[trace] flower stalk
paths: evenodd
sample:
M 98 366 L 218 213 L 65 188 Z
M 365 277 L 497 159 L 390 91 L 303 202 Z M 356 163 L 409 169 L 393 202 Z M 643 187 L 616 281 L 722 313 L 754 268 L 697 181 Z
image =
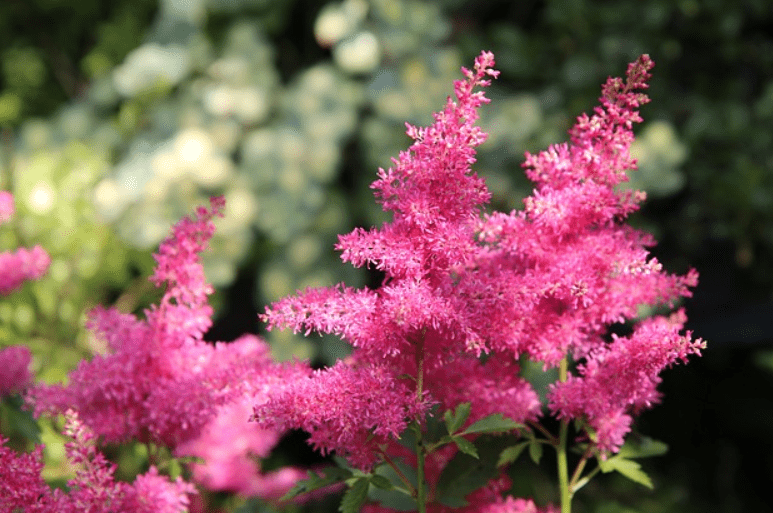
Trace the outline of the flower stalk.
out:
M 557 461 L 560 493 L 561 513 L 571 513 L 571 501 L 572 495 L 568 475 L 567 448 L 568 427 L 569 419 L 561 419 L 557 449 Z M 564 383 L 568 378 L 568 365 L 567 356 L 561 360 L 559 367 L 559 382 Z

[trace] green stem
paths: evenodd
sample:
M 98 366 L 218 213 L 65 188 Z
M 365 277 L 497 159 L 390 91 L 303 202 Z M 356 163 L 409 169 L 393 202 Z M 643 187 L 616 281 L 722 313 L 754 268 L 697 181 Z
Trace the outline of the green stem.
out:
M 423 427 L 421 422 L 416 422 L 416 446 L 417 468 L 417 489 L 416 487 L 418 510 L 419 513 L 426 513 L 426 491 L 424 479 L 424 467 L 425 451 L 422 434 Z M 423 356 L 424 332 L 421 337 L 416 349 L 417 377 L 416 382 L 417 400 L 421 402 L 423 399 Z
M 568 435 L 568 419 L 563 419 L 560 424 L 559 439 L 557 449 L 557 459 L 559 483 L 561 502 L 561 513 L 571 513 L 571 492 L 569 486 L 569 481 L 566 444 Z M 568 356 L 560 361 L 559 370 L 559 378 L 560 382 L 565 382 L 568 377 Z
M 575 470 L 570 481 L 569 486 L 572 491 L 576 491 L 576 486 L 580 479 L 583 471 L 588 460 L 592 453 L 592 447 L 589 443 L 589 445 L 582 457 Z

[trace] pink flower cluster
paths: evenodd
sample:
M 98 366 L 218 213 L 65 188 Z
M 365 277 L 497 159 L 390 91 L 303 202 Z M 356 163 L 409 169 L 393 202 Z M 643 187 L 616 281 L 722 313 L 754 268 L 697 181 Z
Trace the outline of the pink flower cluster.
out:
M 223 198 L 213 198 L 209 209 L 199 207 L 196 217 L 181 220 L 156 254 L 157 268 L 151 279 L 158 285 L 166 283 L 167 289 L 159 304 L 146 311 L 146 320 L 99 306 L 90 313 L 89 327 L 108 342 L 108 353 L 80 363 L 70 375 L 68 385 L 36 385 L 28 391 L 27 399 L 37 413 L 60 414 L 73 408 L 93 432 L 107 442 L 139 441 L 156 443 L 172 448 L 178 456 L 197 456 L 204 461 L 193 465 L 194 476 L 209 488 L 234 491 L 247 495 L 281 496 L 299 475 L 298 469 L 264 477 L 255 457 L 265 457 L 278 440 L 279 433 L 248 422 L 250 407 L 265 390 L 282 382 L 295 371 L 293 366 L 281 366 L 273 361 L 267 344 L 254 335 L 245 335 L 230 343 L 209 344 L 202 336 L 210 326 L 212 310 L 206 300 L 212 289 L 206 280 L 199 258 L 214 230 L 213 217 L 222 214 Z
M 374 266 L 387 276 L 379 290 L 356 290 L 340 286 L 311 290 L 273 304 L 263 317 L 271 327 L 284 326 L 294 329 L 338 334 L 356 348 L 350 364 L 341 363 L 285 386 L 281 391 L 269 391 L 268 400 L 256 407 L 255 418 L 274 424 L 312 431 L 312 442 L 324 452 L 336 451 L 347 455 L 352 464 L 365 469 L 381 459 L 376 448 L 390 436 L 395 438 L 411 419 L 422 419 L 434 402 L 451 409 L 461 402 L 473 402 L 473 420 L 494 412 L 505 412 L 519 422 L 536 419 L 541 404 L 528 383 L 519 377 L 516 359 L 491 358 L 486 365 L 465 351 L 469 336 L 477 330 L 482 320 L 464 315 L 458 307 L 470 302 L 465 288 L 460 286 L 460 270 L 467 268 L 480 250 L 474 231 L 484 203 L 491 197 L 482 179 L 469 171 L 476 149 L 487 137 L 476 124 L 478 107 L 489 100 L 474 88 L 488 85 L 491 77 L 496 77 L 490 52 L 477 57 L 474 70 L 464 70 L 466 80 L 455 81 L 456 103 L 449 98 L 444 110 L 435 115 L 435 123 L 426 129 L 409 126 L 407 132 L 415 141 L 408 151 L 401 153 L 393 168 L 379 171 L 379 179 L 372 185 L 384 209 L 395 214 L 392 222 L 372 230 L 359 229 L 338 238 L 343 260 L 358 266 Z M 423 390 L 417 390 L 416 375 L 423 374 Z
M 50 264 L 50 257 L 39 245 L 30 250 L 22 248 L 18 249 L 14 252 L 6 251 L 0 253 L 0 295 L 7 295 L 19 287 L 25 281 L 39 278 L 44 275 Z M 6 395 L 22 392 L 33 380 L 29 370 L 31 355 L 29 349 L 24 346 L 13 346 L 0 350 L 0 398 Z M 0 191 L 0 224 L 7 222 L 15 212 L 14 198 L 8 191 Z
M 43 467 L 42 454 L 43 447 L 39 446 L 31 453 L 19 454 L 4 445 L 6 440 L 0 440 L 0 512 L 24 511 L 30 513 L 180 513 L 187 510 L 190 494 L 196 493 L 195 487 L 179 479 L 172 482 L 159 474 L 154 466 L 147 473 L 137 477 L 133 484 L 114 481 L 115 465 L 108 462 L 96 448 L 94 435 L 79 419 L 76 413 L 71 410 L 66 413 L 65 433 L 73 440 L 66 444 L 66 454 L 71 464 L 77 468 L 76 477 L 68 482 L 68 492 L 58 489 L 52 490 L 40 475 Z
M 694 341 L 687 335 L 679 334 L 687 317 L 681 308 L 669 317 L 656 317 L 640 322 L 629 337 L 613 337 L 613 341 L 592 351 L 580 366 L 578 376 L 570 376 L 566 382 L 554 385 L 550 395 L 550 407 L 561 418 L 585 418 L 595 432 L 599 448 L 606 451 L 615 451 L 621 446 L 633 420 L 631 415 L 649 408 L 661 399 L 656 387 L 660 381 L 659 372 L 676 362 L 685 361 L 690 354 L 698 354 L 706 345 L 700 340 Z
M 265 424 L 308 430 L 317 449 L 345 454 L 353 465 L 365 469 L 386 458 L 384 437 L 392 437 L 412 419 L 421 423 L 431 404 L 450 411 L 463 402 L 472 403 L 471 422 L 497 412 L 521 423 L 535 421 L 541 413 L 539 399 L 530 385 L 519 377 L 518 359 L 525 355 L 549 368 L 569 359 L 579 363 L 578 374 L 550 387 L 549 409 L 560 418 L 584 420 L 601 454 L 619 449 L 635 414 L 657 402 L 658 374 L 668 366 L 700 352 L 703 342 L 681 334 L 684 313 L 635 322 L 641 305 L 672 305 L 698 282 L 694 269 L 683 276 L 667 274 L 646 249 L 655 243 L 651 236 L 623 224 L 646 195 L 617 188 L 636 163 L 630 155 L 633 124 L 641 121 L 637 108 L 649 100 L 643 92 L 653 63 L 646 55 L 630 65 L 625 80 L 609 78 L 593 116 L 579 116 L 568 143 L 555 145 L 536 155 L 527 154 L 524 168 L 536 187 L 521 211 L 484 214 L 482 207 L 491 197 L 483 181 L 469 168 L 475 161 L 475 149 L 487 136 L 476 124 L 478 108 L 489 100 L 475 88 L 487 86 L 495 76 L 493 55 L 483 51 L 472 70 L 463 69 L 466 80 L 454 82 L 455 96 L 425 129 L 407 125 L 407 133 L 415 142 L 372 184 L 377 200 L 394 218 L 379 228 L 360 229 L 338 238 L 343 261 L 380 270 L 386 275 L 379 289 L 352 289 L 342 285 L 305 291 L 271 305 L 262 317 L 272 327 L 287 327 L 307 334 L 313 331 L 336 334 L 354 346 L 352 358 L 274 389 L 255 407 L 255 418 Z M 533 511 L 533 504 L 510 499 L 493 503 L 480 511 Z M 634 321 L 634 335 L 605 341 L 611 324 Z
M 33 378 L 29 370 L 29 366 L 31 361 L 31 354 L 28 348 L 24 346 L 12 346 L 7 348 L 0 350 L 0 399 L 4 396 L 22 392 L 32 383 Z

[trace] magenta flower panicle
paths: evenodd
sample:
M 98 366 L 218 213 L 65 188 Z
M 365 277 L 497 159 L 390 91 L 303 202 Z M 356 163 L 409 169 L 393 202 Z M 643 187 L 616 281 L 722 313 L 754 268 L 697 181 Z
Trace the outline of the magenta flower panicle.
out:
M 206 303 L 211 288 L 206 282 L 198 255 L 205 247 L 214 230 L 212 218 L 222 214 L 223 198 L 212 198 L 210 209 L 200 208 L 195 218 L 185 218 L 175 225 L 172 236 L 164 241 L 155 257 L 158 265 L 151 279 L 158 285 L 166 283 L 167 289 L 159 305 L 146 310 L 146 321 L 111 309 L 97 307 L 91 312 L 88 327 L 107 341 L 109 352 L 104 355 L 97 355 L 90 361 L 81 361 L 76 369 L 69 374 L 69 385 L 38 385 L 29 391 L 28 398 L 37 413 L 62 413 L 71 407 L 78 411 L 82 421 L 107 441 L 121 441 L 133 438 L 142 441 L 150 440 L 172 446 L 195 433 L 211 415 L 214 407 L 206 381 L 192 372 L 188 364 L 192 354 L 206 359 L 213 348 L 202 341 L 203 332 L 210 326 L 211 307 Z M 178 410 L 169 409 L 170 405 L 178 406 Z
M 30 350 L 25 346 L 11 346 L 4 349 L 0 350 L 0 399 L 4 396 L 22 392 L 32 383 L 33 379 L 29 369 L 31 358 Z
M 582 419 L 602 455 L 618 449 L 636 413 L 658 401 L 658 374 L 670 365 L 700 351 L 704 343 L 682 333 L 684 313 L 635 323 L 641 305 L 674 307 L 698 282 L 694 269 L 682 276 L 668 274 L 647 249 L 656 242 L 650 235 L 623 224 L 646 194 L 617 187 L 637 165 L 630 153 L 634 123 L 642 122 L 637 108 L 649 101 L 644 93 L 653 63 L 646 54 L 628 67 L 625 80 L 608 78 L 593 116 L 581 115 L 570 132 L 570 141 L 526 158 L 524 168 L 536 187 L 519 212 L 483 214 L 490 195 L 482 179 L 471 171 L 476 149 L 487 135 L 475 124 L 478 108 L 489 100 L 475 88 L 487 86 L 495 76 L 493 55 L 482 51 L 473 70 L 462 69 L 466 79 L 454 82 L 455 95 L 427 128 L 406 126 L 413 143 L 387 170 L 380 169 L 372 188 L 383 209 L 393 214 L 392 220 L 377 228 L 355 230 L 338 238 L 342 259 L 357 267 L 371 266 L 385 273 L 383 284 L 375 290 L 337 286 L 308 290 L 270 305 L 261 317 L 269 326 L 337 335 L 354 346 L 350 361 L 308 374 L 269 393 L 255 408 L 255 418 L 265 425 L 304 429 L 311 434 L 311 443 L 324 452 L 338 451 L 363 470 L 382 460 L 389 462 L 388 450 L 404 459 L 404 449 L 389 441 L 410 421 L 421 424 L 430 404 L 449 411 L 470 402 L 469 423 L 497 412 L 520 423 L 535 422 L 541 413 L 539 398 L 528 382 L 518 377 L 518 359 L 524 356 L 552 368 L 573 359 L 579 363 L 578 374 L 550 388 L 549 410 L 561 419 Z M 518 499 L 496 500 L 478 511 L 536 511 L 533 503 Z M 634 335 L 605 340 L 611 324 L 634 321 Z M 430 456 L 423 471 L 430 484 L 441 468 Z
M 658 374 L 675 363 L 685 362 L 691 354 L 699 355 L 706 346 L 702 339 L 693 340 L 690 332 L 681 335 L 686 316 L 681 308 L 668 317 L 660 316 L 644 320 L 636 325 L 632 334 L 626 337 L 613 336 L 612 342 L 591 352 L 579 367 L 579 375 L 569 377 L 566 382 L 552 384 L 549 396 L 551 410 L 560 418 L 585 420 L 595 433 L 594 443 L 603 453 L 617 452 L 622 445 L 635 415 L 659 402 L 661 397 L 656 388 L 661 380 Z
M 316 372 L 280 390 L 269 391 L 268 399 L 255 407 L 255 418 L 265 423 L 308 430 L 311 443 L 323 452 L 338 451 L 360 468 L 367 468 L 381 459 L 376 448 L 405 429 L 411 420 L 422 421 L 430 405 L 438 402 L 445 408 L 454 408 L 461 402 L 473 402 L 473 420 L 503 409 L 518 422 L 537 418 L 540 402 L 528 383 L 517 378 L 517 362 L 507 356 L 506 372 L 495 358 L 485 365 L 465 353 L 467 338 L 480 320 L 458 315 L 458 305 L 469 298 L 459 297 L 458 274 L 480 251 L 474 232 L 484 204 L 491 198 L 484 182 L 471 170 L 476 148 L 487 136 L 476 124 L 479 107 L 489 101 L 477 88 L 488 86 L 497 73 L 491 52 L 481 52 L 472 70 L 462 69 L 466 79 L 454 82 L 455 99 L 449 98 L 443 111 L 434 115 L 434 123 L 426 129 L 407 125 L 407 134 L 414 142 L 388 170 L 380 169 L 372 188 L 385 211 L 393 212 L 393 220 L 379 228 L 359 229 L 338 238 L 342 260 L 357 266 L 372 266 L 384 272 L 387 278 L 378 290 L 348 288 L 342 285 L 306 291 L 272 304 L 261 317 L 270 327 L 288 327 L 298 331 L 336 334 L 355 347 L 351 362 Z M 426 373 L 422 389 L 417 391 L 417 381 L 405 377 Z M 490 390 L 497 375 L 503 378 L 501 391 Z M 448 385 L 453 376 L 466 386 Z
M 65 414 L 65 432 L 72 440 L 65 445 L 67 459 L 76 469 L 76 476 L 68 482 L 68 491 L 52 490 L 41 477 L 43 466 L 42 446 L 38 446 L 30 453 L 18 454 L 4 445 L 5 440 L 0 440 L 0 511 L 23 511 L 33 513 L 182 513 L 188 510 L 189 496 L 196 493 L 195 487 L 179 478 L 174 481 L 160 475 L 155 467 L 151 467 L 148 473 L 138 476 L 132 484 L 114 481 L 115 466 L 96 449 L 95 436 L 79 419 L 75 412 L 68 410 Z
M 196 217 L 183 219 L 174 227 L 172 235 L 164 241 L 156 255 L 157 267 L 151 279 L 158 285 L 166 283 L 167 289 L 158 306 L 153 306 L 147 311 L 145 320 L 110 309 L 98 307 L 91 312 L 88 327 L 108 342 L 108 353 L 80 363 L 70 375 L 68 385 L 37 385 L 27 394 L 37 413 L 61 413 L 70 408 L 77 410 L 82 421 L 107 441 L 116 442 L 131 439 L 156 442 L 173 448 L 185 441 L 197 437 L 202 427 L 212 419 L 218 407 L 245 392 L 248 374 L 266 371 L 272 362 L 265 342 L 249 336 L 229 344 L 212 345 L 201 339 L 211 324 L 211 309 L 206 300 L 212 288 L 206 281 L 199 258 L 214 230 L 212 218 L 222 214 L 223 198 L 213 198 L 209 209 L 199 207 Z
M 97 307 L 91 312 L 88 327 L 107 342 L 108 353 L 80 363 L 70 375 L 68 385 L 37 385 L 28 392 L 28 399 L 38 415 L 63 413 L 71 408 L 77 410 L 83 425 L 107 442 L 119 442 L 131 439 L 170 447 L 176 456 L 194 456 L 202 460 L 192 466 L 194 477 L 205 486 L 215 490 L 235 491 L 243 495 L 271 498 L 282 495 L 302 473 L 298 470 L 269 474 L 262 473 L 256 457 L 265 457 L 278 441 L 280 432 L 248 423 L 251 406 L 265 391 L 285 381 L 302 367 L 295 365 L 279 365 L 272 360 L 269 346 L 255 335 L 245 335 L 232 342 L 211 344 L 203 340 L 204 333 L 210 327 L 212 310 L 207 301 L 212 288 L 205 278 L 199 255 L 214 232 L 213 218 L 223 214 L 223 198 L 211 198 L 210 208 L 199 208 L 195 217 L 184 218 L 174 226 L 171 236 L 164 241 L 155 255 L 157 266 L 151 279 L 158 285 L 166 284 L 167 288 L 159 304 L 148 309 L 144 320 L 111 308 Z M 155 477 L 147 476 L 137 485 L 152 487 Z

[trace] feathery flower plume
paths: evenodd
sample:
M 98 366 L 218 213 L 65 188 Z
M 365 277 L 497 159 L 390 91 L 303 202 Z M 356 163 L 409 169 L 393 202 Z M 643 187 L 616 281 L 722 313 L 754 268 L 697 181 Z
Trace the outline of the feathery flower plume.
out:
M 69 410 L 65 414 L 65 434 L 73 439 L 64 446 L 68 459 L 77 469 L 75 478 L 68 481 L 68 491 L 52 490 L 41 477 L 43 466 L 41 445 L 30 453 L 18 454 L 4 445 L 5 440 L 0 440 L 0 511 L 23 511 L 33 513 L 181 513 L 188 510 L 189 496 L 197 492 L 192 485 L 181 480 L 170 481 L 167 477 L 159 475 L 155 467 L 151 467 L 148 473 L 138 476 L 133 484 L 114 481 L 115 466 L 106 460 L 103 454 L 96 449 L 95 436 L 79 419 L 75 411 Z
M 526 174 L 537 186 L 520 211 L 483 213 L 490 196 L 483 181 L 469 169 L 486 134 L 475 124 L 478 108 L 489 100 L 474 88 L 487 86 L 496 75 L 492 53 L 482 52 L 472 70 L 463 69 L 466 80 L 454 82 L 455 95 L 427 128 L 406 126 L 413 143 L 372 185 L 378 202 L 394 217 L 379 228 L 361 229 L 338 237 L 343 261 L 380 270 L 386 276 L 378 289 L 352 289 L 343 285 L 307 290 L 272 304 L 261 317 L 272 328 L 336 334 L 353 346 L 352 358 L 272 390 L 255 408 L 255 419 L 264 424 L 308 430 L 315 448 L 342 453 L 351 464 L 364 470 L 391 457 L 410 461 L 402 447 L 390 442 L 409 421 L 421 422 L 432 404 L 446 411 L 471 402 L 470 422 L 498 412 L 521 423 L 535 421 L 541 412 L 539 399 L 528 383 L 518 377 L 518 360 L 524 356 L 549 368 L 579 361 L 578 374 L 550 387 L 549 409 L 560 418 L 582 420 L 601 455 L 619 448 L 635 414 L 657 401 L 658 372 L 700 350 L 705 343 L 680 334 L 685 319 L 681 311 L 670 318 L 659 317 L 635 324 L 633 336 L 605 341 L 610 325 L 636 320 L 641 305 L 672 306 L 698 283 L 694 269 L 683 276 L 667 274 L 646 249 L 654 244 L 652 236 L 623 224 L 646 195 L 616 188 L 636 165 L 630 154 L 633 124 L 642 121 L 637 109 L 649 100 L 644 93 L 653 63 L 646 55 L 630 65 L 625 80 L 610 78 L 603 87 L 601 103 L 592 116 L 581 115 L 570 132 L 570 141 L 526 158 Z M 538 511 L 532 502 L 497 495 L 476 501 L 472 511 Z M 455 448 L 430 454 L 424 474 L 430 487 Z M 426 511 L 445 511 L 431 503 Z M 397 392 L 385 405 L 378 400 Z M 388 510 L 371 504 L 368 511 Z M 374 378 L 382 391 L 372 391 Z
M 262 317 L 272 327 L 291 327 L 294 331 L 336 333 L 355 347 L 352 360 L 312 374 L 269 393 L 268 400 L 256 405 L 255 418 L 266 424 L 307 430 L 312 434 L 310 442 L 324 453 L 334 450 L 347 456 L 351 464 L 364 469 L 381 460 L 379 446 L 398 436 L 411 420 L 422 419 L 434 402 L 450 409 L 465 401 L 473 402 L 473 420 L 502 410 L 519 422 L 537 418 L 540 402 L 528 383 L 517 377 L 518 365 L 512 358 L 505 364 L 493 359 L 486 365 L 465 352 L 466 337 L 479 321 L 459 316 L 456 307 L 467 298 L 459 297 L 457 269 L 464 267 L 479 250 L 473 233 L 483 205 L 491 198 L 483 180 L 469 169 L 475 158 L 475 149 L 487 136 L 476 124 L 478 107 L 489 101 L 477 87 L 486 87 L 496 75 L 492 53 L 484 52 L 475 60 L 474 70 L 462 69 L 466 79 L 454 82 L 455 99 L 449 98 L 443 111 L 434 115 L 435 123 L 425 128 L 405 125 L 414 143 L 386 170 L 381 169 L 372 187 L 384 210 L 393 213 L 393 220 L 379 228 L 359 229 L 340 237 L 337 246 L 343 260 L 357 266 L 371 266 L 385 273 L 384 284 L 376 290 L 348 288 L 342 285 L 309 290 L 271 305 Z M 498 376 L 502 378 L 500 390 L 490 390 Z M 421 374 L 421 385 L 413 378 Z

